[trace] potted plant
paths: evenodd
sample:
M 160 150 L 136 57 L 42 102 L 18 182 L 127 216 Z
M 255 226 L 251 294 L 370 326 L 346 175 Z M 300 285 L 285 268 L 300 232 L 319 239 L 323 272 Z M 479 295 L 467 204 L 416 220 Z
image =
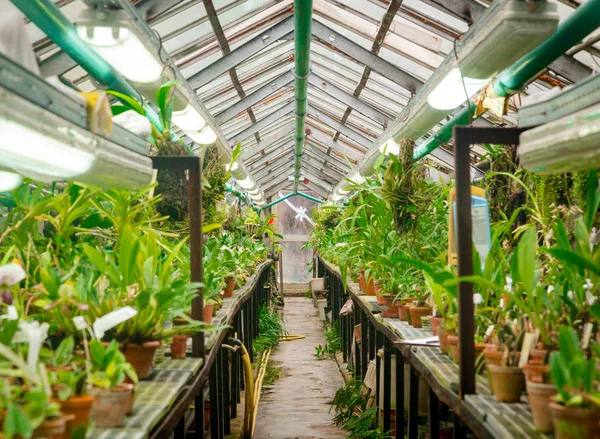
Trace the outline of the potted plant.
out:
M 428 288 L 422 289 L 418 287 L 415 290 L 416 299 L 410 304 L 409 308 L 409 312 L 412 326 L 416 328 L 422 328 L 421 317 L 431 315 L 432 307 L 429 303 L 431 296 L 431 292 Z
M 600 394 L 595 387 L 599 376 L 597 367 L 598 359 L 593 355 L 588 356 L 581 348 L 577 334 L 572 327 L 560 327 L 559 332 L 559 351 L 552 352 L 550 356 L 550 371 L 552 380 L 556 387 L 557 393 L 550 405 L 554 427 L 554 431 L 556 439 L 590 439 L 600 437 Z
M 134 385 L 138 380 L 133 366 L 126 361 L 124 354 L 120 352 L 118 343 L 114 340 L 106 345 L 94 338 L 90 343 L 91 385 L 90 392 L 95 398 L 92 414 L 97 426 L 101 428 L 115 428 L 123 426 L 125 417 L 133 408 L 133 397 Z M 124 382 L 127 377 L 133 384 Z
M 515 323 L 508 321 L 501 326 L 498 334 L 499 344 L 499 351 L 502 352 L 502 356 L 500 365 L 489 364 L 488 368 L 490 372 L 494 390 L 495 397 L 498 402 L 518 402 L 525 388 L 525 381 L 522 368 L 518 366 L 523 338 L 524 334 L 522 321 Z
M 74 362 L 72 370 L 60 369 L 56 371 L 48 373 L 49 379 L 53 392 L 53 397 L 52 401 L 58 403 L 60 407 L 60 411 L 64 414 L 73 416 L 72 427 L 72 438 L 77 439 L 82 439 L 86 437 L 94 401 L 94 396 L 87 393 L 85 382 L 86 372 L 80 369 L 78 365 Z

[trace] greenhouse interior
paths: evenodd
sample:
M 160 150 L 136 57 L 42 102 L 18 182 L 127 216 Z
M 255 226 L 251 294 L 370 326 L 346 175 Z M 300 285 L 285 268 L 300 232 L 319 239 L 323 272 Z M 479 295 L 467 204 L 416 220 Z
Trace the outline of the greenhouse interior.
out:
M 600 439 L 600 0 L 0 0 L 0 439 L 293 439 L 479 438 Z

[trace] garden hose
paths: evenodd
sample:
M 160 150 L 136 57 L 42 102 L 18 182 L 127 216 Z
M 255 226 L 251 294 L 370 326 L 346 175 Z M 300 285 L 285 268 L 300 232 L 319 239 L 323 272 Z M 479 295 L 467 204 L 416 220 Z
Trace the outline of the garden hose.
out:
M 254 384 L 252 366 L 248 352 L 246 348 L 240 340 L 236 339 L 232 339 L 234 345 L 238 346 L 242 351 L 242 357 L 245 373 L 244 372 L 245 380 L 245 407 L 243 427 L 241 439 L 252 439 L 253 429 L 252 423 L 254 419 Z
M 305 335 L 281 335 L 279 339 L 281 341 L 291 341 L 303 339 L 305 338 Z

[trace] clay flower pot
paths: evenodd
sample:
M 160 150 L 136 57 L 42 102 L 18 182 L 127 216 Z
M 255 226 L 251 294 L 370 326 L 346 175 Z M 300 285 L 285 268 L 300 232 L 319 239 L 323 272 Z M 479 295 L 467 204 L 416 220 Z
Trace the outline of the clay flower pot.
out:
M 213 303 L 207 304 L 205 302 L 203 310 L 203 321 L 206 323 L 210 324 L 212 321 L 213 311 L 214 305 Z
M 598 421 L 600 417 L 600 409 L 583 407 L 566 407 L 552 401 L 549 404 L 553 422 L 555 439 L 594 439 L 600 437 L 600 424 Z
M 450 353 L 450 357 L 455 363 L 459 364 L 460 362 L 460 348 L 459 337 L 456 335 L 448 335 L 447 338 Z
M 227 286 L 223 289 L 224 297 L 228 298 L 233 296 L 233 293 L 236 285 L 235 280 L 233 276 L 230 276 L 227 281 Z
M 361 268 L 360 270 L 359 279 L 359 287 L 360 291 L 364 292 L 366 288 L 366 281 L 364 273 L 364 269 Z
M 530 362 L 523 367 L 523 370 L 527 380 L 532 382 L 539 383 L 544 383 L 545 381 L 544 377 L 549 375 L 549 364 L 539 364 Z
M 171 344 L 171 359 L 186 359 L 186 353 L 187 341 L 189 337 L 188 335 L 175 335 Z
M 432 317 L 434 316 L 430 317 L 431 327 L 432 334 L 435 336 L 439 336 L 439 329 L 441 324 L 442 318 L 440 317 Z
M 95 400 L 92 413 L 95 423 L 98 428 L 113 428 L 122 427 L 124 424 L 125 417 L 130 408 L 132 393 L 132 388 L 128 386 L 120 386 L 109 389 L 92 388 L 91 393 L 95 396 Z
M 378 293 L 376 293 L 377 299 L 377 304 L 381 307 L 385 306 L 386 302 L 385 299 L 382 294 Z M 383 310 L 382 313 L 383 315 Z
M 440 345 L 440 348 L 443 354 L 448 355 L 449 355 L 449 350 L 448 335 L 446 331 L 442 329 L 439 334 L 438 336 Z
M 400 301 L 400 305 L 398 305 L 399 309 L 399 318 L 403 321 L 410 322 L 411 321 L 410 316 L 409 304 L 413 302 L 416 298 L 401 298 Z M 402 311 L 400 311 L 400 306 L 402 306 Z
M 61 439 L 64 437 L 66 430 L 67 418 L 63 416 L 51 419 L 46 419 L 34 432 L 32 438 L 37 439 Z
M 495 345 L 490 345 L 485 348 L 483 352 L 484 356 L 490 389 L 492 394 L 494 393 L 493 383 L 490 371 L 488 366 L 493 365 L 500 366 L 502 358 L 502 352 L 498 351 Z
M 87 394 L 73 396 L 63 401 L 61 400 L 52 398 L 51 401 L 59 404 L 61 413 L 70 418 L 73 418 L 70 424 L 72 429 L 71 432 L 73 438 L 83 438 L 86 436 L 92 409 L 94 402 L 94 396 Z
M 548 351 L 545 349 L 531 349 L 529 355 L 529 362 L 539 363 L 539 364 L 543 363 L 546 357 Z
M 552 416 L 550 409 L 550 398 L 557 393 L 556 386 L 552 384 L 538 383 L 527 380 L 526 385 L 529 402 L 534 424 L 537 431 L 544 433 L 552 433 L 553 429 Z
M 432 311 L 432 307 L 421 307 L 411 306 L 409 310 L 411 321 L 412 326 L 415 328 L 421 328 L 422 326 L 421 317 L 431 315 Z
M 525 377 L 521 368 L 513 366 L 504 366 L 488 365 L 491 374 L 494 390 L 495 397 L 498 402 L 518 402 L 525 388 Z
M 397 302 L 394 302 L 394 295 L 390 294 L 386 294 L 382 296 L 385 302 L 386 310 L 382 312 L 382 316 L 388 318 L 398 318 L 398 306 Z
M 126 359 L 134 368 L 139 379 L 145 379 L 149 377 L 151 372 L 154 356 L 161 343 L 160 341 L 150 341 L 142 344 L 143 345 L 135 344 L 127 344 L 122 347 L 122 351 Z

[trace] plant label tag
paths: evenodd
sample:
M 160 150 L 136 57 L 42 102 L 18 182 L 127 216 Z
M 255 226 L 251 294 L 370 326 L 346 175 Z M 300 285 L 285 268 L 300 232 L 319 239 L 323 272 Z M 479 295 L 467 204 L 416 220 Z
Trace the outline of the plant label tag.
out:
M 539 340 L 540 334 L 540 330 L 537 328 L 536 327 L 534 334 L 535 335 L 534 340 L 534 345 L 536 345 Z
M 487 329 L 486 328 L 485 337 L 487 338 L 491 335 L 494 330 L 494 325 L 489 325 Z
M 582 349 L 586 349 L 588 348 L 590 339 L 592 334 L 593 324 L 588 322 L 584 326 L 581 345 Z
M 95 336 L 100 340 L 104 336 L 105 332 L 131 318 L 137 314 L 137 311 L 131 307 L 124 307 L 106 314 L 103 316 L 95 320 L 93 324 L 93 328 Z
M 521 349 L 521 353 L 518 365 L 521 368 L 526 365 L 528 361 L 531 348 L 532 348 L 535 335 L 529 332 L 524 335 L 522 347 Z

